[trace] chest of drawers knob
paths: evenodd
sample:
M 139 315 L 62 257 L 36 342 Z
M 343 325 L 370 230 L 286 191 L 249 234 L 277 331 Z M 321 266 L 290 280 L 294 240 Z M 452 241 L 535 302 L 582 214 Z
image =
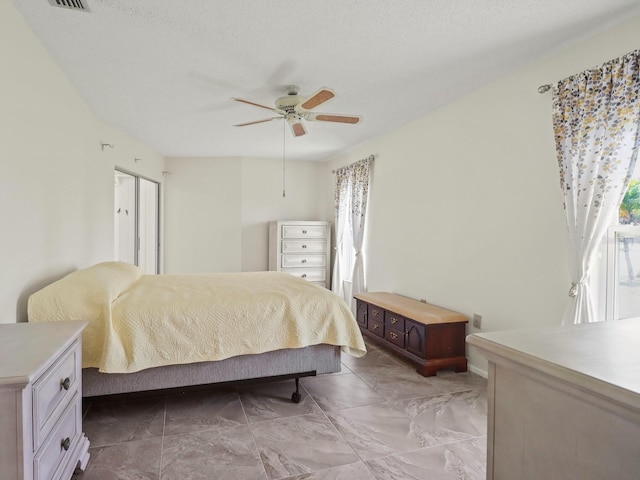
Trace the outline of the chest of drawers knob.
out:
M 71 439 L 68 437 L 67 437 L 61 441 L 61 448 L 66 451 L 68 451 L 70 447 L 71 443 Z
M 71 382 L 69 377 L 67 377 L 63 380 L 61 380 L 60 384 L 62 389 L 66 390 L 69 390 Z

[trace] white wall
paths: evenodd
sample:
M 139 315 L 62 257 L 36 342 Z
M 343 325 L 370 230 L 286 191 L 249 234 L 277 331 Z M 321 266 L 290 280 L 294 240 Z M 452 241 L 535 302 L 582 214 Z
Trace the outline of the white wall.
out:
M 287 161 L 284 168 L 285 174 L 283 183 L 283 161 L 244 158 L 242 164 L 242 271 L 259 271 L 268 270 L 268 222 L 275 220 L 323 220 L 324 207 L 323 196 L 326 191 L 323 163 L 311 162 Z M 283 198 L 283 184 L 285 193 Z
M 566 233 L 551 119 L 551 94 L 537 94 L 537 86 L 561 79 L 632 51 L 640 45 L 640 16 L 622 25 L 571 47 L 402 127 L 330 160 L 326 166 L 325 177 L 331 178 L 330 170 L 373 154 L 377 154 L 370 200 L 369 241 L 366 257 L 369 291 L 391 291 L 462 312 L 470 317 L 475 313 L 483 315 L 483 331 L 560 324 L 570 284 L 568 275 Z M 467 354 L 475 371 L 486 371 L 486 362 L 472 349 Z M 330 215 L 332 186 L 327 191 L 326 215 Z M 468 333 L 477 331 L 469 325 Z
M 101 261 L 112 259 L 114 250 L 113 214 L 114 198 L 113 171 L 115 165 L 161 181 L 164 159 L 152 150 L 98 119 L 90 110 L 9 1 L 0 0 L 0 57 L 2 61 L 0 80 L 0 213 L 4 226 L 0 235 L 0 324 L 26 320 L 26 303 L 29 295 L 46 284 L 73 270 Z M 114 148 L 101 149 L 101 143 L 113 144 Z
M 324 210 L 323 196 L 326 190 L 323 173 L 324 165 L 320 163 L 286 161 L 286 195 L 283 199 L 283 170 L 281 161 L 245 158 L 169 158 L 166 167 L 171 173 L 166 176 L 165 249 L 166 273 L 260 271 L 268 269 L 268 222 L 272 220 L 318 220 Z
M 235 271 L 240 271 L 241 259 L 241 160 L 237 158 L 168 158 L 166 164 L 168 173 L 165 180 L 165 273 L 193 273 Z

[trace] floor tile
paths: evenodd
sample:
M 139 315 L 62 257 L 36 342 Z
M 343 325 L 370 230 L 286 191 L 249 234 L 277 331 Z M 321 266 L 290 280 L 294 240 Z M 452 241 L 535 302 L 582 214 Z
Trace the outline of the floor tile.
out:
M 387 366 L 393 366 L 397 367 L 401 366 L 395 359 L 382 350 L 378 349 L 370 350 L 362 357 L 357 358 L 347 355 L 341 355 L 342 363 L 346 365 L 351 371 L 356 372 L 363 369 L 370 368 L 375 368 Z
M 385 398 L 381 396 L 358 377 L 354 373 L 337 376 L 326 376 L 310 377 L 303 379 L 303 385 L 323 411 L 329 411 L 384 402 Z
M 83 423 L 84 431 L 92 447 L 104 446 L 124 442 L 158 437 L 162 437 L 165 411 L 165 397 L 155 397 L 146 399 L 108 403 L 92 403 L 86 414 Z
M 252 423 L 279 418 L 297 416 L 322 412 L 312 397 L 301 385 L 300 390 L 302 397 L 300 402 L 296 403 L 291 400 L 291 396 L 295 389 L 295 384 L 293 380 L 286 380 L 288 381 L 268 383 L 250 387 L 241 387 L 238 391 L 248 422 Z
M 145 440 L 133 441 L 103 447 L 89 448 L 90 459 L 85 472 L 74 475 L 72 480 L 158 480 L 160 473 L 160 463 L 162 443 L 162 438 L 154 438 Z
M 259 456 L 255 443 L 248 426 L 238 426 L 234 427 L 224 427 L 181 435 L 173 435 L 164 439 L 161 480 L 208 480 L 213 479 L 236 480 L 266 480 L 266 474 Z
M 487 379 L 469 371 L 467 372 L 456 373 L 451 370 L 440 370 L 437 375 L 433 377 L 429 377 L 439 389 L 445 392 L 450 393 L 468 390 L 479 389 L 486 389 L 487 383 Z
M 369 469 L 362 461 L 355 463 L 346 465 L 322 470 L 320 471 L 287 478 L 286 480 L 376 480 L 375 478 Z
M 262 422 L 250 425 L 263 463 L 269 479 L 279 479 L 314 472 L 332 467 L 354 463 L 359 460 L 354 451 L 325 416 L 321 414 L 299 416 Z
M 484 437 L 430 448 L 421 449 L 405 453 L 401 453 L 367 461 L 366 463 L 378 480 L 484 480 L 486 468 L 485 454 L 486 450 L 486 441 Z
M 364 460 L 380 457 L 398 452 L 414 450 L 423 447 L 421 437 L 414 435 L 412 431 L 412 419 L 400 409 L 386 403 L 351 408 L 328 412 L 327 416 L 360 457 Z
M 74 475 L 73 480 L 236 480 L 286 480 L 485 479 L 486 450 L 487 380 L 470 372 L 457 374 L 449 370 L 440 371 L 437 376 L 424 378 L 417 373 L 414 365 L 367 341 L 368 353 L 361 359 L 342 354 L 342 369 L 339 373 L 302 378 L 300 382 L 301 402 L 296 404 L 290 399 L 296 385 L 293 380 L 273 382 L 227 390 L 221 388 L 163 392 L 153 395 L 90 399 L 83 401 L 84 429 L 91 443 L 91 456 L 86 472 Z
M 487 402 L 485 390 L 474 390 L 470 391 L 428 397 L 394 401 L 393 405 L 401 410 L 411 418 L 411 434 L 420 438 L 422 446 L 434 446 L 482 436 L 486 435 L 487 421 Z
M 234 390 L 227 391 L 211 390 L 202 390 L 176 395 L 167 396 L 165 427 L 165 436 L 223 427 L 243 425 L 247 423 L 238 393 Z
M 354 371 L 356 374 L 379 394 L 388 399 L 394 399 L 418 397 L 435 395 L 447 392 L 444 384 L 439 383 L 435 377 L 423 377 L 415 371 L 400 365 L 387 365 L 383 366 L 360 368 Z

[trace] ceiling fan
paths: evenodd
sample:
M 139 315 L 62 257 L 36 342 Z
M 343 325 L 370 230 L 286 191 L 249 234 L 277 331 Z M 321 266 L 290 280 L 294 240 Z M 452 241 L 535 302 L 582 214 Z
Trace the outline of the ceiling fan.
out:
M 362 116 L 354 115 L 334 114 L 314 112 L 312 110 L 333 98 L 335 95 L 334 91 L 325 87 L 321 88 L 310 96 L 305 96 L 299 95 L 299 86 L 291 85 L 286 87 L 287 94 L 275 100 L 275 108 L 260 104 L 247 100 L 234 97 L 233 100 L 269 110 L 278 114 L 279 116 L 233 125 L 236 126 L 244 126 L 267 122 L 279 119 L 285 119 L 289 125 L 294 136 L 299 137 L 307 133 L 302 120 L 332 122 L 351 124 L 357 124 L 362 120 Z

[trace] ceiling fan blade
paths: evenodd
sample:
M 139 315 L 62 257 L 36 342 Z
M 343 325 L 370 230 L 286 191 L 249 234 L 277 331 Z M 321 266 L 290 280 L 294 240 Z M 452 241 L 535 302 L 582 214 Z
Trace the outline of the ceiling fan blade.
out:
M 310 110 L 326 102 L 334 97 L 335 95 L 334 91 L 325 87 L 323 87 L 316 92 L 310 96 L 303 102 L 300 105 L 303 109 Z
M 357 124 L 362 120 L 362 116 L 352 115 L 337 114 L 319 113 L 307 113 L 303 115 L 303 119 L 314 121 L 339 122 L 337 123 Z
M 282 119 L 284 117 L 271 117 L 273 118 L 269 118 L 256 121 L 249 122 L 238 124 L 232 125 L 235 126 L 239 126 L 237 127 L 250 125 L 267 122 L 278 119 Z
M 254 102 L 239 98 L 235 97 L 232 97 L 232 100 L 255 106 L 261 108 L 276 112 L 282 114 L 286 113 L 285 112 L 281 110 L 271 107 L 260 104 Z

